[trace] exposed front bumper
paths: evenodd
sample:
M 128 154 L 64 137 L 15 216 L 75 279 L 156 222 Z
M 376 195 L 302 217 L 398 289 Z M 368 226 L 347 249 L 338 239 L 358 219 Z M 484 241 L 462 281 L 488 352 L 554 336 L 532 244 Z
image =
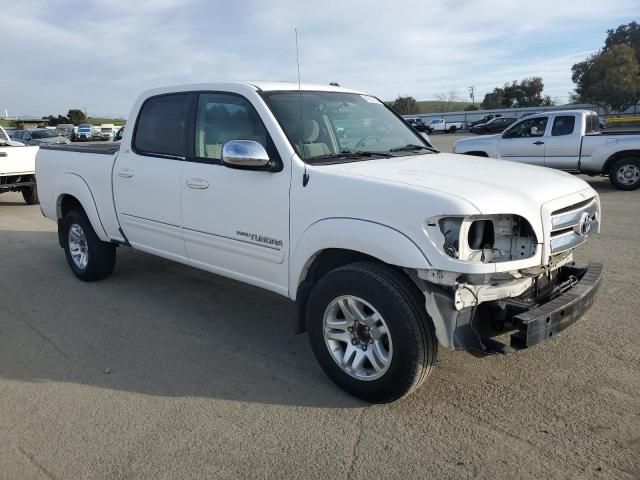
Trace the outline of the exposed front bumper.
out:
M 599 263 L 592 263 L 583 268 L 577 267 L 562 267 L 575 269 L 575 275 L 578 280 L 570 289 L 547 303 L 514 316 L 512 322 L 517 331 L 510 336 L 510 346 L 515 349 L 527 348 L 537 344 L 555 335 L 574 323 L 580 318 L 591 308 L 596 294 L 600 286 L 604 267 Z
M 586 265 L 567 265 L 559 268 L 557 282 L 547 291 L 551 292 L 538 299 L 511 299 L 483 304 L 475 313 L 471 312 L 465 320 L 464 311 L 459 312 L 453 335 L 453 348 L 468 350 L 471 354 L 482 355 L 497 353 L 508 353 L 530 347 L 555 336 L 582 317 L 592 305 L 602 279 L 603 266 L 597 262 Z

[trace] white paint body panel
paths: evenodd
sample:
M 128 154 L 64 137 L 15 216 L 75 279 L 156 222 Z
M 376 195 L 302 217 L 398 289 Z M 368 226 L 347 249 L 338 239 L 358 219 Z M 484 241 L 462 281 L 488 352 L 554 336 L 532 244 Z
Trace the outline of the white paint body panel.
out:
M 119 153 L 111 155 L 44 150 L 37 155 L 38 186 L 44 215 L 58 220 L 60 196 L 67 194 L 77 195 L 102 241 L 124 241 L 121 228 L 133 247 L 295 298 L 297 287 L 311 260 L 321 251 L 332 247 L 353 250 L 408 269 L 435 269 L 454 272 L 487 273 L 539 266 L 548 263 L 545 205 L 569 205 L 575 195 L 597 196 L 595 192 L 583 181 L 568 174 L 538 167 L 451 154 L 426 154 L 331 165 L 305 166 L 310 181 L 303 187 L 304 164 L 298 157 L 276 120 L 258 93 L 258 87 L 264 90 L 297 90 L 297 84 L 263 83 L 190 85 L 152 90 L 141 95 L 132 108 Z M 239 93 L 252 103 L 269 132 L 283 162 L 283 170 L 276 173 L 234 170 L 224 166 L 136 155 L 131 151 L 131 138 L 140 105 L 150 96 L 181 91 L 211 91 Z M 541 245 L 539 253 L 525 260 L 496 263 L 469 263 L 449 257 L 425 233 L 427 219 L 442 216 L 468 216 L 516 213 L 529 221 Z M 239 235 L 238 231 L 261 235 L 278 241 L 278 249 Z M 191 178 L 205 179 L 210 187 L 198 190 L 186 186 Z M 303 85 L 302 89 L 353 92 L 339 87 Z
M 35 161 L 37 152 L 39 147 L 35 146 L 0 146 L 0 175 L 33 174 L 35 173 Z

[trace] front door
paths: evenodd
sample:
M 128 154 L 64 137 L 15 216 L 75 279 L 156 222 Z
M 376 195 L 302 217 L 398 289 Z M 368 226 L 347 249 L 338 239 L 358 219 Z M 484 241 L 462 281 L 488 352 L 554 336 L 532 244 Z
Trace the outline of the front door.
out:
M 288 291 L 289 205 L 290 173 L 287 168 L 279 172 L 254 171 L 234 169 L 222 165 L 222 148 L 225 142 L 233 140 L 251 140 L 261 143 L 273 159 L 278 154 L 257 112 L 247 99 L 239 95 L 228 93 L 201 93 L 197 103 L 193 145 L 193 158 L 186 162 L 182 174 L 182 209 L 183 235 L 190 264 L 286 295 Z
M 181 213 L 180 202 L 182 169 L 185 164 L 187 117 L 193 95 L 183 93 L 152 97 L 147 100 L 141 108 L 130 147 L 128 142 L 118 154 L 113 173 L 114 198 L 120 224 L 131 245 L 141 250 L 183 262 L 187 261 L 181 230 Z
M 548 116 L 542 116 L 523 120 L 515 124 L 501 135 L 498 145 L 499 157 L 507 160 L 544 166 L 545 156 L 546 132 L 548 121 Z

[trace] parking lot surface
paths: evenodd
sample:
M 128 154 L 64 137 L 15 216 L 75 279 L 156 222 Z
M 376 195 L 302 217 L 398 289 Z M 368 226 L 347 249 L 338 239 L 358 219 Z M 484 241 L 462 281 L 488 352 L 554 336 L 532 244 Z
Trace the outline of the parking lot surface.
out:
M 579 259 L 604 262 L 606 275 L 594 306 L 585 317 L 553 340 L 516 354 L 478 359 L 464 353 L 441 349 L 437 369 L 422 388 L 402 401 L 374 407 L 347 396 L 326 378 L 314 360 L 305 335 L 294 336 L 286 301 L 275 294 L 121 247 L 114 274 L 104 282 L 82 283 L 69 272 L 52 223 L 41 216 L 38 206 L 26 206 L 17 193 L 0 196 L 0 479 L 134 478 L 505 478 L 590 478 L 635 479 L 640 478 L 640 270 L 640 192 L 614 191 L 607 179 L 583 177 L 601 194 L 603 214 L 602 234 L 579 251 Z M 433 142 L 446 152 L 460 135 L 432 135 Z

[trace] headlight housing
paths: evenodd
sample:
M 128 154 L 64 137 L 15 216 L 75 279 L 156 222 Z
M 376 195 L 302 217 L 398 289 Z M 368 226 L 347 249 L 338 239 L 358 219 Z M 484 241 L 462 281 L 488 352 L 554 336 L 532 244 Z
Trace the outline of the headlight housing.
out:
M 538 248 L 538 240 L 529 222 L 521 216 L 509 214 L 502 215 L 437 217 L 426 221 L 425 230 L 429 239 L 437 248 L 450 257 L 464 261 L 478 263 L 497 263 L 530 258 L 536 254 Z

